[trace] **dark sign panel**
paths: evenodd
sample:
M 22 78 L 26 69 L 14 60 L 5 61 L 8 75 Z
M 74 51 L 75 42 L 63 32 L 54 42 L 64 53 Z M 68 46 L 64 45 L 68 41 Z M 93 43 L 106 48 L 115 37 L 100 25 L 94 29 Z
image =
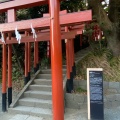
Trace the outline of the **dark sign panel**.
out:
M 89 101 L 90 107 L 90 119 L 93 120 L 104 120 L 104 109 L 103 94 L 103 73 L 100 69 L 100 71 L 96 70 L 98 71 L 92 70 L 94 71 L 90 70 L 89 71 L 89 92 L 90 98 L 89 96 L 90 100 L 89 98 L 90 103 Z
M 12 0 L 0 0 L 0 3 L 9 2 L 10 1 L 14 1 Z

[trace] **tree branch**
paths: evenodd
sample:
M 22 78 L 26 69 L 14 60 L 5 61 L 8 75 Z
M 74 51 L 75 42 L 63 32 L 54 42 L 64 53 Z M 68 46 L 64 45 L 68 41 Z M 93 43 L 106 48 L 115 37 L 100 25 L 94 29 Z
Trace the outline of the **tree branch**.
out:
M 102 7 L 102 6 L 100 2 L 97 1 L 99 0 L 88 0 L 89 7 L 93 10 L 93 14 L 96 18 L 96 19 L 101 26 L 102 30 L 104 31 L 108 30 L 106 31 L 112 31 L 113 26 L 112 23 L 108 17 L 106 12 L 105 11 Z

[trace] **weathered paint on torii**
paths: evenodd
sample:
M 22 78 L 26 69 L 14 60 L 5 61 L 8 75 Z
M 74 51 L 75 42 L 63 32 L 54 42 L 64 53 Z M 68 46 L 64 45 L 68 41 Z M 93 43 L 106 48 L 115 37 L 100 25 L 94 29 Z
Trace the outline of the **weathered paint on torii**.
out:
M 67 25 L 68 26 L 72 26 L 72 24 L 79 24 L 78 25 L 86 21 L 87 21 L 85 17 L 85 13 L 83 13 L 83 17 L 80 19 L 77 12 L 75 21 L 76 20 L 81 19 L 78 21 L 73 22 L 73 18 L 74 18 L 72 15 L 72 18 L 70 17 L 72 14 L 71 13 L 67 14 L 65 18 L 63 18 L 61 16 L 60 20 L 59 21 L 60 1 L 58 0 L 27 0 L 29 1 L 21 0 L 14 0 L 9 2 L 0 4 L 0 12 L 4 12 L 7 11 L 9 17 L 8 22 L 10 22 L 11 23 L 4 24 L 0 24 L 0 29 L 2 29 L 4 37 L 6 40 L 6 35 L 4 34 L 8 33 L 8 40 L 12 39 L 11 38 L 11 32 L 13 32 L 17 24 L 18 30 L 23 31 L 29 31 L 30 29 L 30 24 L 29 26 L 27 22 L 32 23 L 34 28 L 39 29 L 39 28 L 43 29 L 44 28 L 45 29 L 50 27 L 50 33 L 51 53 L 51 57 L 52 77 L 52 91 L 53 111 L 53 119 L 56 120 L 64 120 L 64 106 L 62 78 L 62 61 L 61 42 L 60 25 L 61 21 L 60 23 L 61 17 L 64 22 L 62 25 L 63 27 Z M 15 22 L 15 10 L 23 8 L 31 7 L 40 5 L 47 4 L 49 1 L 50 13 L 50 17 L 48 17 L 44 18 L 44 19 L 46 23 L 43 27 L 41 24 L 41 19 L 29 20 L 24 21 L 24 26 L 22 22 Z M 6 48 L 6 44 L 3 44 L 3 61 L 2 80 L 2 97 L 3 111 L 6 111 L 6 74 L 7 62 L 6 60 L 7 56 Z M 27 76 L 29 71 L 30 63 L 28 67 L 27 61 L 30 55 L 29 51 L 30 45 L 28 42 L 29 42 L 30 38 L 25 44 L 25 66 L 26 64 L 25 71 L 25 75 Z M 12 67 L 11 64 L 11 46 L 9 43 L 8 52 L 8 56 L 9 62 L 8 60 L 9 66 L 8 64 L 9 68 L 8 70 L 9 74 L 13 74 L 11 72 Z M 9 79 L 9 85 L 10 89 L 8 89 L 8 93 L 10 93 L 9 95 L 11 94 L 11 79 Z M 69 47 L 70 49 L 70 46 L 73 50 L 72 46 L 73 44 L 71 40 Z M 35 57 L 38 52 L 38 49 L 35 49 Z M 73 64 L 74 59 L 72 55 L 72 59 L 71 64 Z M 90 21 L 91 19 L 91 10 L 90 12 Z M 35 23 L 37 20 L 38 24 Z M 38 48 L 38 45 L 36 44 L 37 47 L 35 48 Z M 10 101 L 10 96 L 8 96 Z M 71 53 L 73 52 L 71 51 L 70 51 Z M 28 37 L 27 35 L 26 38 Z M 39 60 L 35 61 L 36 62 Z M 22 28 L 21 26 L 22 24 Z M 57 68 L 57 72 L 56 70 Z

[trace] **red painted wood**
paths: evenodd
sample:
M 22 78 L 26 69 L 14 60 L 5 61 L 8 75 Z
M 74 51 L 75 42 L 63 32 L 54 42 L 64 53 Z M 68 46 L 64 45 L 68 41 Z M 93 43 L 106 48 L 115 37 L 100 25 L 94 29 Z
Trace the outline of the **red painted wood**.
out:
M 7 17 L 8 23 L 13 22 L 15 22 L 16 18 L 16 13 L 15 9 L 9 9 L 7 12 Z
M 68 13 L 67 12 L 67 10 L 64 10 L 59 12 L 60 15 Z M 50 14 L 48 13 L 44 14 L 43 13 L 43 17 L 50 17 Z
M 39 61 L 39 49 L 38 42 L 36 42 L 36 62 L 38 65 Z
M 45 4 L 49 3 L 48 2 L 47 0 L 13 0 L 13 1 L 2 3 L 0 5 L 0 11 L 3 12 L 7 11 L 7 10 L 12 8 L 17 9 L 27 8 L 35 6 L 39 6 Z
M 73 67 L 74 65 L 75 60 L 74 55 L 74 39 L 72 39 L 72 51 L 73 55 L 72 53 L 73 57 Z
M 31 7 L 38 6 L 46 4 L 48 4 L 48 0 L 14 0 L 12 1 L 7 2 L 3 3 L 0 3 L 0 11 L 3 12 L 7 11 L 9 9 L 13 8 L 17 10 L 18 9 L 27 8 Z M 63 0 L 59 0 L 61 1 Z
M 8 86 L 9 88 L 12 87 L 12 45 L 10 45 L 12 44 L 8 45 Z
M 86 25 L 82 24 L 73 24 L 75 25 L 70 25 L 71 28 L 69 28 L 71 32 L 72 31 L 75 30 L 84 29 L 84 26 Z M 50 31 L 50 29 L 44 29 L 40 31 L 43 33 L 51 32 Z M 62 27 L 61 25 L 61 32 L 64 31 L 65 31 L 65 27 Z M 68 27 L 69 27 L 69 26 L 68 25 Z
M 62 32 L 61 35 L 61 40 L 66 39 L 68 39 L 75 38 L 76 32 L 77 31 L 72 31 L 74 32 L 69 32 L 65 33 L 67 32 Z M 37 34 L 37 38 L 36 41 L 49 41 L 50 37 L 50 34 L 46 33 L 41 33 L 43 34 L 39 33 L 41 34 Z M 32 36 L 28 36 L 26 37 L 22 37 L 21 42 L 22 43 L 30 42 L 34 42 L 36 40 L 32 38 L 34 37 Z M 14 44 L 14 43 L 18 44 L 17 40 L 15 40 L 17 39 L 12 37 L 10 41 L 9 38 L 7 41 L 6 39 L 6 44 Z M 1 42 L 0 40 L 0 44 L 4 44 Z
M 76 24 L 70 27 L 72 28 L 68 28 L 71 30 L 76 29 L 84 29 L 85 25 L 86 24 L 82 24 L 78 25 Z
M 70 67 L 70 72 L 72 72 L 72 51 L 71 47 L 72 49 L 71 42 L 71 38 L 68 43 L 69 47 L 69 55 Z
M 25 43 L 25 63 L 24 61 L 25 65 L 25 77 L 28 77 L 28 43 Z
M 36 54 L 37 56 L 36 51 L 37 42 L 34 42 L 34 68 L 36 68 L 37 63 L 37 59 Z
M 31 60 L 31 44 L 32 43 L 28 42 L 28 72 L 30 72 Z
M 7 72 L 7 48 L 5 44 L 3 44 L 2 47 L 2 93 L 6 93 L 6 86 Z
M 12 45 L 8 45 L 8 88 L 12 87 Z M 8 22 L 14 22 L 16 19 L 16 13 L 14 9 L 11 9 L 7 11 L 7 16 Z M 9 38 L 11 39 L 11 34 L 9 34 Z M 10 39 L 10 41 L 11 41 L 11 40 Z
M 69 51 L 70 53 L 69 46 L 69 40 L 67 39 L 65 40 L 66 46 L 66 59 L 67 71 L 67 79 L 70 79 L 70 58 L 69 55 L 70 57 Z M 65 27 L 65 32 L 68 32 L 68 27 Z
M 82 31 L 76 31 L 78 32 L 76 33 L 81 35 L 82 33 Z
M 75 29 L 77 30 L 72 30 L 72 32 L 76 32 L 76 35 L 81 34 L 82 34 L 83 29 Z
M 2 30 L 4 32 L 10 31 L 14 31 L 17 25 L 18 30 L 21 31 L 25 30 L 29 30 L 31 29 L 30 26 L 32 22 L 33 28 L 38 28 L 43 29 L 44 27 L 44 29 L 49 27 L 50 25 L 50 18 L 46 18 L 48 17 L 44 18 L 40 18 L 29 20 L 25 20 L 17 22 L 10 23 L 0 24 L 0 30 Z M 71 25 L 72 24 L 84 22 L 92 20 L 92 15 L 91 10 L 87 10 L 87 11 L 78 12 L 65 14 L 66 15 L 61 15 L 60 18 L 60 22 L 61 26 Z
M 53 113 L 53 120 L 64 120 L 64 99 L 63 95 L 64 95 L 63 89 L 63 85 L 62 70 L 62 55 L 61 42 L 60 27 L 59 22 L 60 24 L 59 17 L 60 5 L 60 1 L 58 0 L 49 0 L 50 14 L 50 15 L 52 19 L 50 21 L 50 30 L 51 28 L 50 34 L 51 50 L 51 60 L 52 76 L 52 95 L 53 111 L 52 109 Z

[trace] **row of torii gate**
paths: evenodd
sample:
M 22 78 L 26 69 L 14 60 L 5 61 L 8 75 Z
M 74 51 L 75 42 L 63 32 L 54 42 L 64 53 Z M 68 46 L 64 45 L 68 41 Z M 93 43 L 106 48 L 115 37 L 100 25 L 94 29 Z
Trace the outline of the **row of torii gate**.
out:
M 73 69 L 75 65 L 74 60 L 74 41 L 75 35 L 80 34 L 82 34 L 82 29 L 83 31 L 85 22 L 93 20 L 92 19 L 92 15 L 91 10 L 84 11 L 72 13 L 67 13 L 67 11 L 65 10 L 60 12 L 60 0 L 6 0 L 9 2 L 1 3 L 0 4 L 0 12 L 7 12 L 7 17 L 8 23 L 0 24 L 1 36 L 0 44 L 2 44 L 2 110 L 4 113 L 7 109 L 7 104 L 6 97 L 8 91 L 8 107 L 12 102 L 12 44 L 20 43 L 24 43 L 25 45 L 25 77 L 24 81 L 26 85 L 30 78 L 30 73 L 31 51 L 30 47 L 32 41 L 34 44 L 34 68 L 36 72 L 38 69 L 39 62 L 38 49 L 38 42 L 43 41 L 50 41 L 51 58 L 52 80 L 52 88 L 53 118 L 55 120 L 64 120 L 64 95 L 63 88 L 62 67 L 62 55 L 61 40 L 65 39 L 66 47 L 66 53 L 67 75 L 67 91 L 70 92 L 73 90 L 72 75 Z M 44 4 L 49 4 L 49 10 L 50 14 L 44 14 L 42 18 L 32 19 L 28 20 L 16 21 L 16 10 L 24 8 L 28 8 L 30 7 L 43 5 Z M 12 33 L 15 33 L 15 28 L 16 30 L 17 34 L 17 41 L 16 38 L 12 36 Z M 20 34 L 21 32 L 23 33 L 24 31 L 24 34 Z

